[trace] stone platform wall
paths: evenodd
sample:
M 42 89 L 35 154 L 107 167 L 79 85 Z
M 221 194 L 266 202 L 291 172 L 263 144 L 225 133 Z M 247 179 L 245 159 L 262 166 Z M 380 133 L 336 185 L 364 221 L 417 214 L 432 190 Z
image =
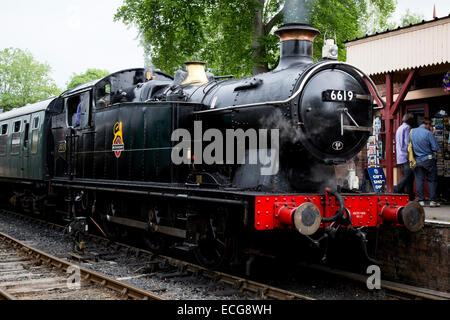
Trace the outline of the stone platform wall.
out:
M 450 223 L 440 223 L 428 222 L 423 230 L 419 233 L 413 234 L 402 228 L 396 228 L 382 227 L 380 234 L 380 240 L 377 258 L 383 262 L 382 270 L 383 278 L 384 279 L 446 292 L 450 292 L 450 263 L 449 259 L 450 237 Z

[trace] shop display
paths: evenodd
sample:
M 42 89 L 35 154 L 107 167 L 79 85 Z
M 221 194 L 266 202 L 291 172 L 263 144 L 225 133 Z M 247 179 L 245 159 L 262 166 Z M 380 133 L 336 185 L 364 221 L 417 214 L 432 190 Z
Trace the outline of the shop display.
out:
M 443 111 L 438 112 L 432 120 L 433 122 L 433 131 L 439 146 L 439 149 L 436 155 L 437 161 L 438 175 L 441 176 L 450 177 L 450 148 L 449 150 L 450 131 L 449 118 L 447 112 Z
M 375 167 L 379 166 L 382 153 L 382 143 L 380 139 L 379 141 L 379 135 L 381 131 L 381 119 L 380 117 L 376 117 L 374 121 L 374 123 L 373 136 L 370 137 L 368 141 L 367 148 L 367 153 L 368 163 L 369 167 Z

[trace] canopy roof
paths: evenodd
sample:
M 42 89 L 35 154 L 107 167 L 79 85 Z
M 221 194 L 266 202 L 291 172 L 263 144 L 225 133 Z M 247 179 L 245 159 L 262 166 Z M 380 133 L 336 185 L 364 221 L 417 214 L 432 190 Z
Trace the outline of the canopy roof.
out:
M 447 17 L 426 21 L 418 24 L 396 29 L 346 42 L 347 52 L 347 62 L 360 68 L 371 76 L 386 74 L 390 72 L 405 71 L 413 69 L 426 67 L 438 72 L 442 72 L 450 67 L 450 15 Z

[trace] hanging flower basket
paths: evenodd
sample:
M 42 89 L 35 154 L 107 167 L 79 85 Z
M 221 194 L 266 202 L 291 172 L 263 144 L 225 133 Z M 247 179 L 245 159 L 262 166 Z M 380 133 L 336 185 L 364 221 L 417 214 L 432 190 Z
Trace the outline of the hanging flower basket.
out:
M 443 85 L 442 85 L 444 89 L 447 92 L 445 93 L 450 93 L 450 70 L 449 73 L 448 71 L 444 77 L 443 81 Z

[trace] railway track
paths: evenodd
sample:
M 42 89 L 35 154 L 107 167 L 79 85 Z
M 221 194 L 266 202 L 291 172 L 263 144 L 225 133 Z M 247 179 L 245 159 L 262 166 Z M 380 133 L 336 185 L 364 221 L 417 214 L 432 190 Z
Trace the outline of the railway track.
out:
M 387 295 L 402 300 L 450 300 L 450 293 L 443 292 L 407 285 L 390 281 L 382 280 L 381 283 L 381 289 L 385 291 Z M 337 269 L 333 269 L 328 267 L 317 265 L 300 264 L 299 266 L 322 272 L 340 277 L 365 284 L 367 283 L 367 276 Z
M 0 298 L 8 300 L 131 300 L 162 300 L 162 298 L 92 271 L 74 265 L 68 262 L 33 248 L 5 234 L 0 233 Z M 67 271 L 79 274 L 79 285 L 68 280 L 70 276 Z
M 96 246 L 95 250 L 101 250 L 102 247 L 110 248 L 117 252 L 136 257 L 140 256 L 145 257 L 148 263 L 145 267 L 150 273 L 154 274 L 160 269 L 164 269 L 161 277 L 185 277 L 189 276 L 204 277 L 229 286 L 231 290 L 248 293 L 252 294 L 255 299 L 303 300 L 315 300 L 313 298 L 290 291 L 279 288 L 232 275 L 212 270 L 184 261 L 171 257 L 157 255 L 147 250 L 131 246 L 127 244 L 115 242 L 103 237 L 90 234 L 89 236 L 90 244 Z M 446 300 L 450 299 L 450 294 L 388 281 L 382 281 L 381 285 L 387 296 L 402 300 Z M 366 284 L 367 276 L 336 269 L 332 269 L 324 266 L 300 264 L 300 267 L 307 268 L 337 276 L 352 281 Z M 65 227 L 63 226 L 7 210 L 0 210 L 0 213 L 11 215 L 17 218 L 38 224 L 42 226 L 46 226 L 59 231 L 64 231 Z
M 229 291 L 250 294 L 252 299 L 275 300 L 316 300 L 310 297 L 286 290 L 225 273 L 212 270 L 187 262 L 171 257 L 156 255 L 150 251 L 125 244 L 112 241 L 106 238 L 90 234 L 89 236 L 90 244 L 95 246 L 93 251 L 100 251 L 104 248 L 108 248 L 119 254 L 125 254 L 128 256 L 141 257 L 145 257 L 146 264 L 140 267 L 152 274 L 164 278 L 168 278 L 175 277 L 179 278 L 194 277 L 202 277 L 227 286 L 229 287 Z M 67 228 L 60 225 L 7 210 L 0 210 L 0 213 L 11 215 L 26 221 L 36 223 L 42 226 L 47 226 L 55 230 L 63 231 Z M 86 259 L 80 256 L 80 260 Z M 76 258 L 77 255 L 71 255 Z

